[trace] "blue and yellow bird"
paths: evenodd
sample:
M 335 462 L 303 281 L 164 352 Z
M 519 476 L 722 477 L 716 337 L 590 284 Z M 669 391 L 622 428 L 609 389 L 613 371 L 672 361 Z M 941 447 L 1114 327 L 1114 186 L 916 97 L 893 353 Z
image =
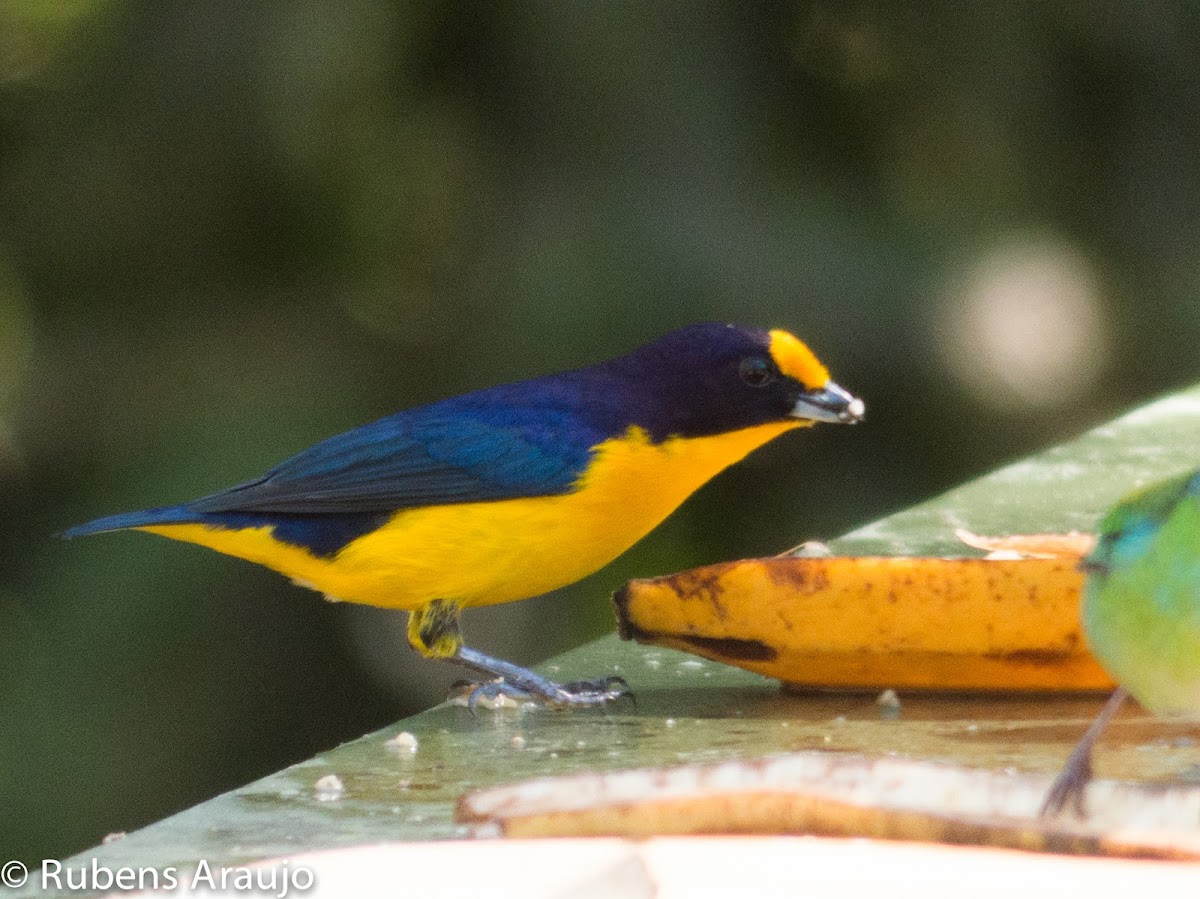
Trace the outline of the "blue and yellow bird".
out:
M 195 543 L 269 567 L 329 598 L 409 611 L 408 641 L 420 654 L 459 663 L 491 679 L 482 693 L 531 697 L 562 705 L 596 705 L 620 696 L 625 685 L 617 679 L 560 684 L 464 645 L 459 625 L 461 609 L 529 598 L 567 585 L 599 569 L 639 540 L 714 475 L 783 432 L 819 421 L 853 423 L 863 418 L 863 403 L 838 386 L 808 347 L 786 331 L 706 323 L 681 328 L 616 359 L 584 368 L 473 392 L 395 414 L 320 442 L 245 484 L 183 504 L 111 516 L 68 530 L 66 537 L 130 528 Z

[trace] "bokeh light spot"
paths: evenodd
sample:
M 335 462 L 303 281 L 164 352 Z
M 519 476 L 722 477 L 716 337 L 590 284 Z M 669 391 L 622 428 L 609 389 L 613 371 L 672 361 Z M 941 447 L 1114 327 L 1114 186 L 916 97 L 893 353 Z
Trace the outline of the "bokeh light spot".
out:
M 945 287 L 935 332 L 938 349 L 951 375 L 983 404 L 1012 410 L 1061 407 L 1083 395 L 1102 376 L 1108 357 L 1108 330 L 1094 269 L 1080 253 L 1061 241 L 1042 238 L 1005 241 L 990 247 L 965 264 Z

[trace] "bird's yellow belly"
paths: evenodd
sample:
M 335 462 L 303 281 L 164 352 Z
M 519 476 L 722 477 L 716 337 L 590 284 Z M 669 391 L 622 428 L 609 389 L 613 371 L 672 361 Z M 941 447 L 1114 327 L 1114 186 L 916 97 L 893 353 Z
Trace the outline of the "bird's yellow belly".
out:
M 464 606 L 493 604 L 532 597 L 573 582 L 599 569 L 643 537 L 707 480 L 760 445 L 803 422 L 790 420 L 705 438 L 672 438 L 655 445 L 640 428 L 632 428 L 624 437 L 607 440 L 595 449 L 593 462 L 570 493 L 555 496 L 425 507 L 400 511 L 383 526 L 350 542 L 333 557 L 318 557 L 297 546 L 276 540 L 269 527 L 235 530 L 193 524 L 144 527 L 140 530 L 202 545 L 270 567 L 304 585 L 338 599 L 391 608 L 416 609 L 435 599 L 454 600 Z

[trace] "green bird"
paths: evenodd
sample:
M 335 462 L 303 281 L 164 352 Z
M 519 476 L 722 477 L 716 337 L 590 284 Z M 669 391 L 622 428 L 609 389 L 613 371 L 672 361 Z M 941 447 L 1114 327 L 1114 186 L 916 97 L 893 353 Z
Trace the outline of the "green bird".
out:
M 1199 470 L 1139 490 L 1115 505 L 1101 521 L 1099 543 L 1080 565 L 1086 574 L 1081 613 L 1084 634 L 1096 659 L 1120 685 L 1069 757 L 1040 810 L 1043 818 L 1056 814 L 1070 803 L 1081 816 L 1084 812 L 1084 790 L 1092 776 L 1091 755 L 1094 744 L 1129 694 L 1147 709 L 1165 718 L 1200 715 L 1200 474 Z

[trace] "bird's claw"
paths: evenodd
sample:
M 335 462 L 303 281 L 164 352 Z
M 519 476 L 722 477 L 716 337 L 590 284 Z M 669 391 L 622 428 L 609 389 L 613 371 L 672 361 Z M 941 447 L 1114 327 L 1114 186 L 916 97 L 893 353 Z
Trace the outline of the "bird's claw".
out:
M 489 703 L 494 707 L 499 708 L 505 698 L 519 703 L 532 698 L 529 693 L 501 679 L 467 685 L 470 692 L 466 692 L 466 704 L 469 711 L 474 715 L 481 700 Z
M 623 698 L 635 701 L 634 696 L 627 682 L 619 676 L 608 676 L 610 677 L 573 681 L 559 686 L 564 698 L 557 698 L 556 701 L 564 705 L 602 705 Z
M 502 678 L 472 685 L 466 696 L 466 706 L 473 715 L 481 701 L 497 701 L 505 698 L 519 702 L 530 701 L 539 701 L 555 707 L 582 707 L 601 706 L 623 697 L 634 699 L 629 686 L 623 678 L 611 676 L 605 678 L 575 681 L 563 684 L 546 681 L 530 680 L 526 682 L 509 681 Z
M 1089 759 L 1077 767 L 1068 766 L 1054 781 L 1039 811 L 1039 818 L 1046 820 L 1057 817 L 1068 805 L 1079 819 L 1087 818 L 1086 799 L 1086 788 L 1093 776 Z

